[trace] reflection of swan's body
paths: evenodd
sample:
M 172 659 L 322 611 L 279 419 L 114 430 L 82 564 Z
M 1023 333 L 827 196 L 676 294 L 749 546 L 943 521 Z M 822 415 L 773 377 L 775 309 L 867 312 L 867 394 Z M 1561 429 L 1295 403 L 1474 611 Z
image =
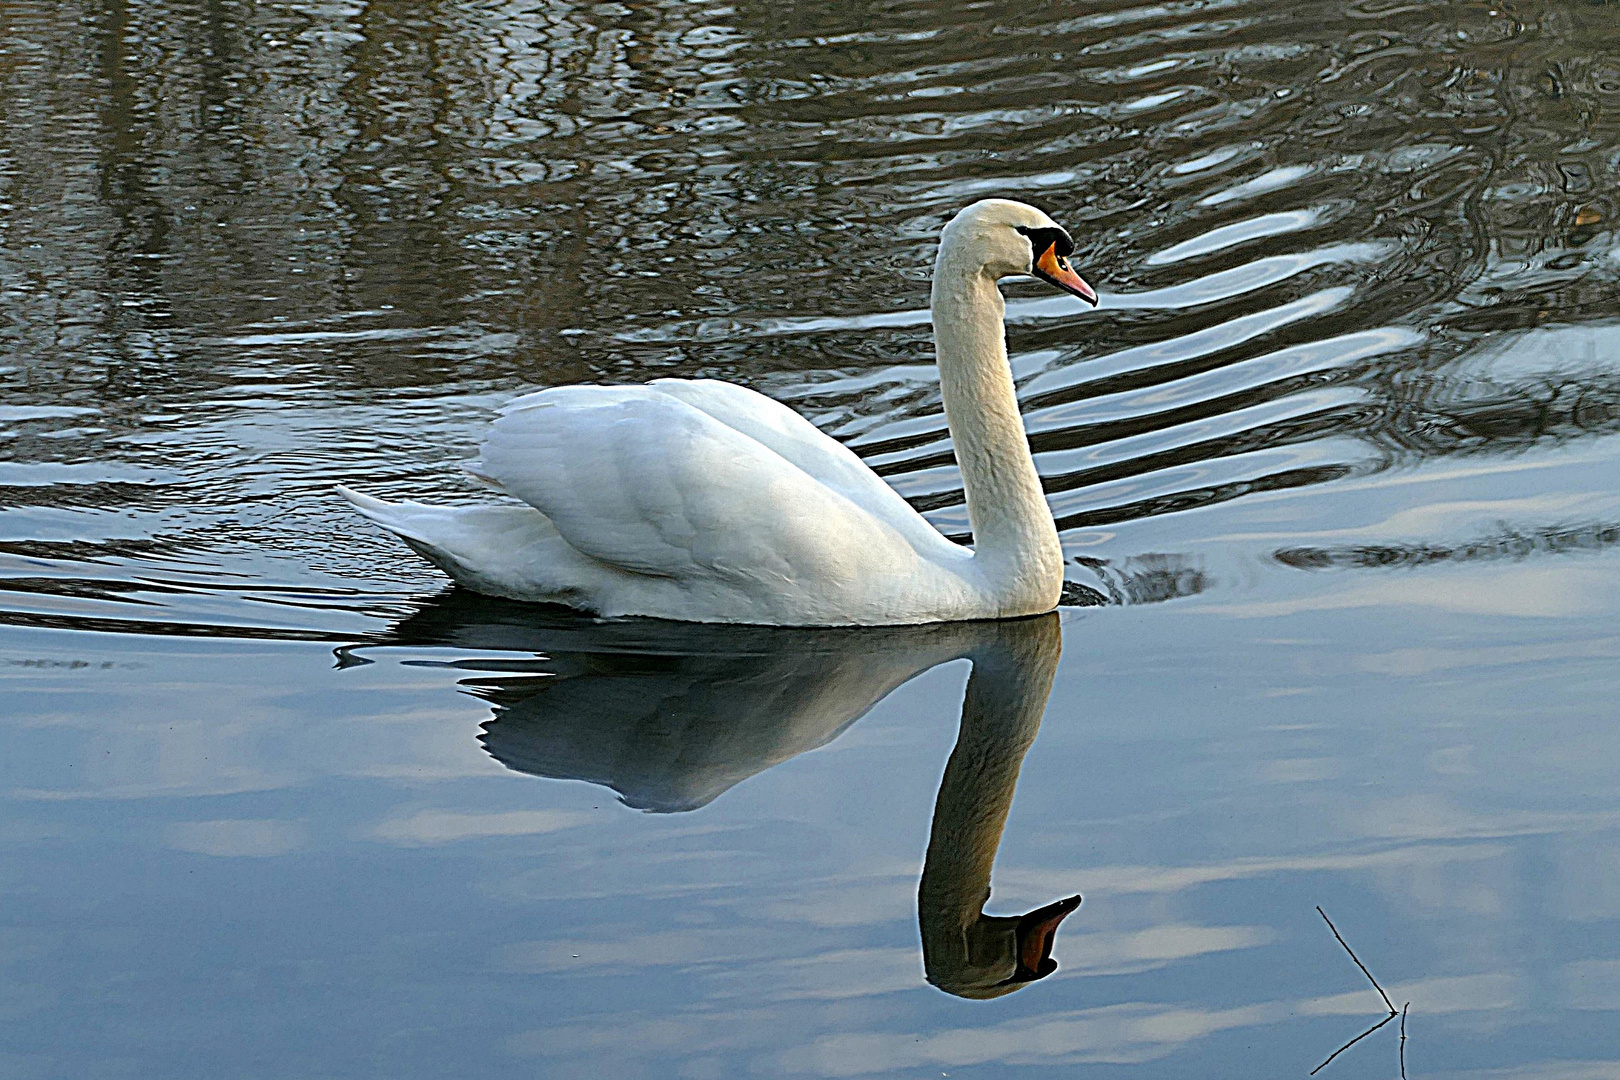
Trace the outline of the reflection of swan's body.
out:
M 998 278 L 1033 273 L 1095 303 L 1095 295 L 1066 263 L 1072 242 L 1044 213 L 1020 203 L 989 199 L 962 210 L 944 229 L 934 275 L 932 305 L 943 402 L 961 470 L 976 549 L 950 543 L 851 452 L 784 406 L 743 387 L 716 381 L 660 380 L 646 386 L 569 386 L 541 391 L 509 402 L 490 431 L 474 474 L 528 505 L 460 508 L 388 503 L 344 490 L 358 508 L 473 590 L 525 600 L 549 601 L 608 615 L 642 615 L 693 621 L 788 625 L 882 625 L 1009 617 L 1048 611 L 1057 605 L 1062 582 L 1062 549 L 1029 452 L 1007 359 Z
M 938 795 L 919 895 L 919 913 L 928 981 L 962 997 L 997 997 L 1055 969 L 1049 954 L 1057 923 L 1079 903 L 1076 896 L 1019 918 L 983 916 L 990 874 L 1024 755 L 1038 730 L 1056 667 L 1061 637 L 1057 616 L 1011 621 L 842 630 L 804 630 L 682 626 L 655 622 L 591 623 L 569 617 L 546 619 L 542 609 L 451 594 L 402 623 L 381 643 L 544 653 L 545 660 L 485 659 L 454 662 L 456 667 L 504 674 L 470 681 L 471 688 L 496 706 L 482 737 L 486 750 L 512 769 L 548 777 L 580 779 L 610 786 L 631 806 L 664 812 L 698 809 L 749 776 L 830 741 L 901 683 L 941 663 L 967 657 L 973 661 L 958 739 Z

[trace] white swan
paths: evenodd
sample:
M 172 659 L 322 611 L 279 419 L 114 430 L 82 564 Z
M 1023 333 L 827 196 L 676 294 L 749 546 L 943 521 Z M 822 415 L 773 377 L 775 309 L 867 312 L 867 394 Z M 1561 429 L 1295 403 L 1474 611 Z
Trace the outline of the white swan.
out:
M 603 615 L 779 625 L 879 625 L 1015 617 L 1053 610 L 1062 591 L 1063 561 L 1059 539 L 1031 457 L 1006 356 L 1000 277 L 1034 274 L 1095 305 L 1096 294 L 1069 266 L 1070 236 L 1040 210 L 1009 200 L 983 200 L 962 210 L 942 231 L 930 300 L 943 402 L 963 480 L 975 549 L 949 542 L 848 449 L 781 404 L 740 386 L 715 380 L 658 380 L 643 386 L 565 386 L 520 397 L 503 408 L 470 472 L 526 506 L 448 507 L 386 502 L 339 487 L 362 514 L 388 529 L 459 582 L 481 593 L 566 605 Z

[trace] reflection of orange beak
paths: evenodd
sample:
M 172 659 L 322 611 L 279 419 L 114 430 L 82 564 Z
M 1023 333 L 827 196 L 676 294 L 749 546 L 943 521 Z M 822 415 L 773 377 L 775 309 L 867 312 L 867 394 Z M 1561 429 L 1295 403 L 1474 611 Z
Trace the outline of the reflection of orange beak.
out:
M 1008 982 L 1024 982 L 1043 978 L 1057 969 L 1056 961 L 1051 958 L 1057 930 L 1061 922 L 1080 906 L 1082 898 L 1077 895 L 1060 900 L 1028 913 L 1019 919 L 1015 932 L 1018 969 Z
M 1057 245 L 1054 241 L 1035 261 L 1033 269 L 1035 275 L 1059 288 L 1076 296 L 1094 306 L 1098 304 L 1097 293 L 1074 271 L 1067 258 L 1056 253 Z

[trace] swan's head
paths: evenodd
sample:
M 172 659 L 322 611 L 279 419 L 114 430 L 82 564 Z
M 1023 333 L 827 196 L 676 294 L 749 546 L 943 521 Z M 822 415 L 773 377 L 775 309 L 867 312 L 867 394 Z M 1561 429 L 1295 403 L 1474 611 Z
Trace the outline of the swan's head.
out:
M 929 926 L 931 913 L 919 907 L 922 930 L 925 976 L 930 983 L 955 996 L 981 1000 L 1001 997 L 1055 972 L 1058 966 L 1051 954 L 1059 924 L 1081 905 L 1081 897 L 1072 895 L 1021 916 L 993 916 L 980 913 L 977 919 L 965 927 L 942 918 L 943 927 Z
M 944 228 L 941 239 L 941 262 L 949 256 L 973 261 L 994 278 L 1028 275 L 1037 277 L 1096 306 L 1097 292 L 1076 273 L 1068 260 L 1074 246 L 1068 232 L 1037 208 L 1012 200 L 987 198 L 962 209 Z

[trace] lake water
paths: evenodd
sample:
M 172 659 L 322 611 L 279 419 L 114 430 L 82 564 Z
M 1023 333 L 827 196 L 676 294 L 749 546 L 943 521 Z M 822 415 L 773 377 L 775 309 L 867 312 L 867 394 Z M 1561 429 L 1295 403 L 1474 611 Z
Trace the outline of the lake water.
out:
M 1302 1077 L 1391 1011 L 1318 912 L 1318 905 L 1403 1015 L 1352 1045 L 1318 1075 L 1617 1080 L 1620 1057 L 1620 7 L 1587 1 L 1215 0 L 905 4 L 13 0 L 0 17 L 0 1077 Z M 486 499 L 459 470 L 499 402 L 542 384 L 715 375 L 771 393 L 850 444 L 950 535 L 967 528 L 931 363 L 926 282 L 938 227 L 964 203 L 994 194 L 1033 201 L 1069 227 L 1101 307 L 1009 282 L 1009 345 L 1034 449 L 1070 557 L 1068 607 L 1018 624 L 818 633 L 599 622 L 463 594 L 329 494 L 338 481 L 386 496 Z M 1040 978 L 1045 905 L 1079 893 Z

